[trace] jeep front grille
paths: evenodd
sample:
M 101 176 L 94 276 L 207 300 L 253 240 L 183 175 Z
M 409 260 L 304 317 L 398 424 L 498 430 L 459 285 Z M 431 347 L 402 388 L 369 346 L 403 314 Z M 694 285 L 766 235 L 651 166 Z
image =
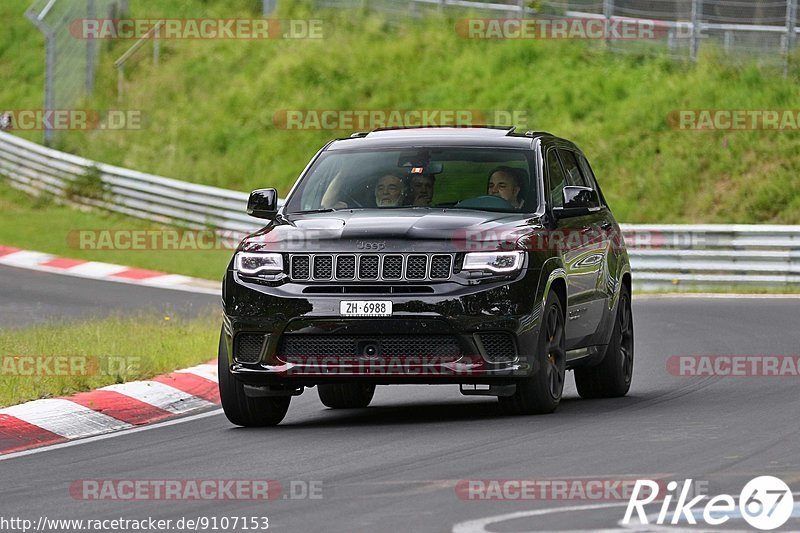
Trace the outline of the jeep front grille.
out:
M 309 265 L 310 261 L 310 257 L 306 255 L 298 255 L 291 258 L 291 275 L 292 279 L 300 280 L 309 278 L 310 269 Z
M 291 280 L 296 281 L 393 281 L 444 281 L 450 279 L 453 271 L 453 254 L 428 254 L 420 253 L 418 254 L 290 254 L 289 259 Z

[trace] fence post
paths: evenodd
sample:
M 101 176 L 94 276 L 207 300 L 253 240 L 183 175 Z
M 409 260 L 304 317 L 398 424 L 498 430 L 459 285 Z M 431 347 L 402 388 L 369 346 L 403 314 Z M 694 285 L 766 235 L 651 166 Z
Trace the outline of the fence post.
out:
M 726 53 L 730 53 L 733 49 L 734 35 L 732 31 L 726 31 L 724 34 L 724 48 Z
M 795 46 L 796 38 L 797 0 L 787 0 L 786 26 L 787 32 L 785 42 L 784 76 L 788 76 L 790 57 Z
M 45 110 L 51 110 L 55 108 L 55 91 L 54 82 L 56 53 L 55 55 L 56 41 L 53 29 L 48 29 L 46 35 L 46 61 L 45 84 Z M 49 121 L 46 121 L 44 132 L 44 144 L 49 147 L 52 143 L 54 132 Z
M 93 92 L 95 72 L 96 44 L 96 40 L 91 38 L 86 41 L 86 91 L 88 96 L 91 96 Z M 87 18 L 91 20 L 96 18 L 95 0 L 87 0 Z
M 153 65 L 157 67 L 160 61 L 160 26 L 156 26 L 155 32 L 153 36 L 154 40 L 153 45 Z
M 701 30 L 702 8 L 702 0 L 693 0 L 692 5 L 692 27 L 691 48 L 690 55 L 692 62 L 696 62 L 702 29 Z
M 526 0 L 518 0 L 518 5 L 520 13 L 520 18 L 525 18 L 526 14 Z
M 614 14 L 614 0 L 603 0 L 603 14 L 605 18 L 605 28 L 604 32 L 606 45 L 610 44 L 609 34 L 610 20 Z
M 262 14 L 265 16 L 271 15 L 275 10 L 277 6 L 277 0 L 263 0 L 262 5 Z

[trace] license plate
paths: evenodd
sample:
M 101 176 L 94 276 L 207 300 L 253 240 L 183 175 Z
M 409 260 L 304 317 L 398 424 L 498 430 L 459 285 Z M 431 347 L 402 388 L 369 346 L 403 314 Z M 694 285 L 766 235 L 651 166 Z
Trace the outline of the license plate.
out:
M 351 301 L 340 301 L 340 315 L 345 316 L 361 316 L 365 317 L 384 316 L 392 316 L 392 301 L 358 300 Z

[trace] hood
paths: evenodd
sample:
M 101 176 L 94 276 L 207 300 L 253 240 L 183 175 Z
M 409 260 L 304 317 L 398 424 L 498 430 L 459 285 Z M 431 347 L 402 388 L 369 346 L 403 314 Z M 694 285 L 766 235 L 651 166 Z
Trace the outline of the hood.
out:
M 340 252 L 441 252 L 474 249 L 496 249 L 499 244 L 513 244 L 519 237 L 542 228 L 540 219 L 532 214 L 499 213 L 458 209 L 417 209 L 394 209 L 381 212 L 374 210 L 346 210 L 327 213 L 288 215 L 277 219 L 261 230 L 243 239 L 240 249 L 245 251 Z

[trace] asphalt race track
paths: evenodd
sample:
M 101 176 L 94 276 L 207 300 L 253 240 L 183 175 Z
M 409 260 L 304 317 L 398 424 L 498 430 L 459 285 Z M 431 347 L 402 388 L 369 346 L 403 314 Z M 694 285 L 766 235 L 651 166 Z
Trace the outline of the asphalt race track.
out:
M 167 314 L 176 313 L 191 316 L 210 308 L 219 308 L 219 298 L 215 296 L 129 284 L 54 274 L 0 265 L 0 327 L 4 328 L 46 323 L 55 320 L 67 320 L 79 318 L 103 317 L 111 313 L 151 312 Z
M 243 429 L 232 427 L 218 410 L 141 430 L 0 459 L 0 517 L 82 519 L 268 516 L 271 531 L 491 531 L 495 532 L 619 529 L 627 501 L 581 499 L 486 501 L 461 499 L 455 489 L 460 480 L 582 479 L 663 477 L 700 480 L 711 494 L 738 494 L 747 481 L 759 475 L 776 475 L 800 491 L 800 389 L 797 377 L 677 377 L 667 372 L 667 359 L 674 355 L 776 354 L 797 355 L 800 351 L 798 298 L 690 298 L 652 297 L 634 299 L 636 362 L 632 394 L 620 400 L 580 400 L 569 377 L 565 400 L 554 415 L 518 418 L 500 416 L 495 399 L 462 397 L 455 386 L 396 386 L 380 388 L 368 409 L 336 412 L 324 409 L 313 389 L 294 399 L 286 420 L 275 429 Z M 2 327 L 114 309 L 153 308 L 191 309 L 217 303 L 215 297 L 1 268 Z M 71 483 L 84 479 L 163 480 L 273 479 L 280 482 L 287 497 L 271 501 L 86 501 L 70 496 Z M 799 504 L 783 530 L 800 530 Z M 733 518 L 723 529 L 749 530 L 747 523 Z M 305 488 L 321 486 L 321 498 L 304 498 Z

